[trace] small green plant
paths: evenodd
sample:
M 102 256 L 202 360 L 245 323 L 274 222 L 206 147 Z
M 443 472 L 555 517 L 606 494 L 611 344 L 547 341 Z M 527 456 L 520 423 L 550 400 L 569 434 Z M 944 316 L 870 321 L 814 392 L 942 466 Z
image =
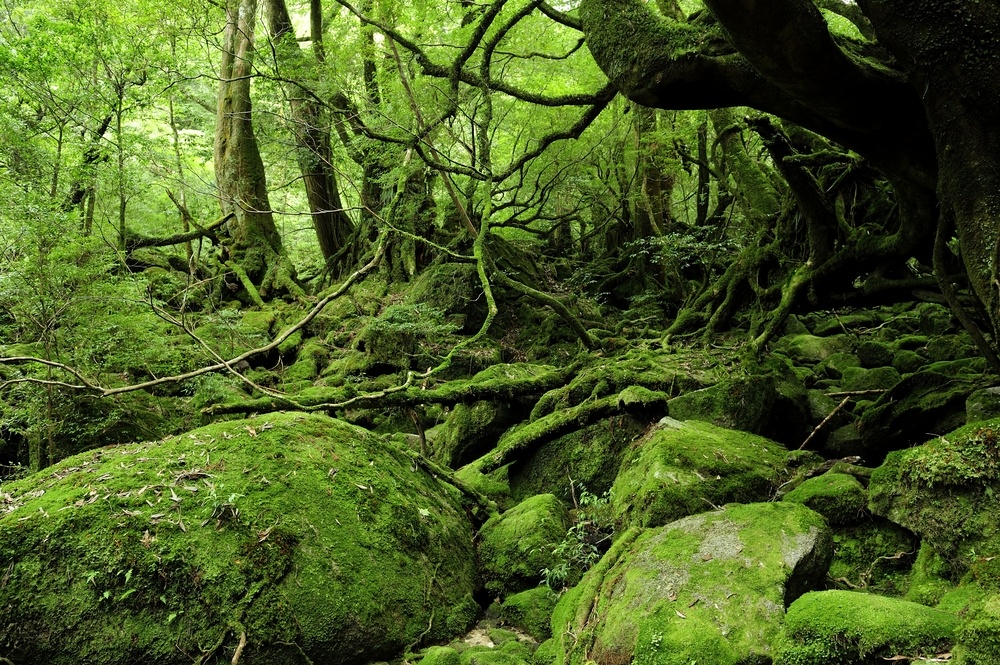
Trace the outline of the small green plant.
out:
M 599 496 L 589 491 L 584 487 L 571 482 L 571 492 L 576 507 L 575 522 L 568 530 L 562 541 L 553 545 L 552 552 L 556 562 L 541 571 L 545 583 L 554 593 L 560 593 L 563 589 L 576 583 L 582 575 L 600 559 L 602 552 L 599 545 L 609 540 L 610 530 L 601 518 L 604 507 L 609 505 L 610 495 L 607 491 Z M 579 487 L 578 496 L 575 487 Z

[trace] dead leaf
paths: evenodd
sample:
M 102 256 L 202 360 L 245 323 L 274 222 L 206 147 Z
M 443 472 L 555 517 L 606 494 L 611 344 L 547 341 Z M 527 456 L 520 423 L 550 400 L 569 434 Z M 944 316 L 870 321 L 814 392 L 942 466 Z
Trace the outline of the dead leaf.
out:
M 684 614 L 679 611 L 675 610 L 676 615 L 681 618 L 684 619 L 686 619 L 687 618 L 685 614 Z

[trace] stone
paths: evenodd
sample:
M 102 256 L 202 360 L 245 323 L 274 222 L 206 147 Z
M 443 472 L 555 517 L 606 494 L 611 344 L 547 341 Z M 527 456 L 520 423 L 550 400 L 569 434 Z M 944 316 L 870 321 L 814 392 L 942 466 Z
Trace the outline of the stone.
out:
M 588 571 L 580 585 L 562 597 L 553 615 L 553 634 L 559 643 L 559 662 L 577 664 L 590 660 L 600 663 L 656 663 L 660 665 L 688 665 L 693 662 L 721 665 L 769 662 L 781 637 L 785 605 L 823 581 L 832 554 L 829 531 L 822 517 L 800 504 L 780 502 L 727 506 L 722 510 L 691 516 L 659 528 L 624 533 L 598 565 Z
M 612 510 L 616 523 L 624 527 L 633 526 L 653 527 L 730 502 L 750 503 L 769 499 L 779 486 L 787 450 L 778 444 L 762 437 L 697 421 L 680 422 L 667 417 L 648 433 L 641 445 L 633 448 L 625 460 L 611 490 Z
M 786 630 L 789 642 L 774 661 L 775 665 L 828 665 L 832 663 L 858 664 L 890 661 L 901 654 L 914 657 L 922 655 L 932 656 L 949 650 L 954 641 L 954 634 L 959 622 L 957 615 L 903 600 L 853 591 L 831 590 L 807 593 L 790 605 L 786 620 Z

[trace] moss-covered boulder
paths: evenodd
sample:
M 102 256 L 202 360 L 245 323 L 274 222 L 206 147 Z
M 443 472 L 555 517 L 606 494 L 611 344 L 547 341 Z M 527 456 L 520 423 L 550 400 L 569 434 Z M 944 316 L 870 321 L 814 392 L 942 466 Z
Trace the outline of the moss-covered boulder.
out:
M 846 391 L 888 390 L 900 381 L 901 376 L 898 370 L 890 366 L 883 366 L 870 369 L 859 367 L 849 367 L 844 370 L 841 380 L 841 388 Z
M 864 518 L 867 504 L 867 494 L 865 489 L 854 476 L 840 473 L 826 473 L 819 476 L 808 479 L 784 496 L 783 500 L 803 504 L 824 516 L 831 525 L 845 525 L 857 523 Z
M 1000 555 L 1000 522 L 995 518 L 1000 509 L 1000 420 L 992 420 L 967 426 L 917 447 L 890 453 L 883 464 L 872 475 L 869 490 L 869 503 L 871 510 L 915 532 L 947 562 L 957 577 L 974 565 L 987 563 Z
M 451 468 L 456 468 L 492 450 L 502 433 L 517 420 L 518 411 L 511 403 L 486 400 L 478 400 L 471 403 L 458 403 L 452 410 L 446 422 L 440 427 L 427 433 L 432 443 L 432 452 L 434 459 Z
M 858 453 L 871 460 L 880 459 L 888 451 L 926 438 L 928 432 L 947 432 L 965 424 L 965 401 L 981 381 L 981 374 L 952 376 L 936 371 L 924 370 L 905 377 L 880 396 L 877 401 L 862 413 L 857 427 L 863 439 L 865 452 Z
M 492 594 L 503 596 L 535 586 L 543 579 L 542 571 L 557 563 L 552 551 L 565 537 L 569 526 L 569 515 L 564 505 L 553 494 L 542 494 L 530 498 L 501 514 L 490 518 L 481 528 L 478 550 L 481 573 L 485 588 Z
M 1000 387 L 991 387 L 975 391 L 966 399 L 966 420 L 971 423 L 1000 417 Z
M 515 627 L 527 633 L 539 641 L 545 640 L 551 637 L 551 618 L 558 596 L 546 586 L 541 586 L 508 596 L 500 607 L 499 618 L 506 625 Z
M 515 502 L 540 493 L 553 492 L 569 503 L 572 496 L 570 488 L 571 478 L 577 492 L 582 488 L 599 496 L 610 490 L 629 444 L 640 438 L 649 426 L 649 421 L 625 413 L 574 430 L 547 442 L 523 457 L 509 471 L 510 493 Z
M 623 526 L 657 526 L 731 502 L 748 503 L 770 499 L 778 487 L 787 452 L 781 445 L 762 437 L 697 421 L 681 422 L 666 418 L 636 443 L 624 461 L 611 491 L 613 512 L 616 521 Z
M 977 602 L 965 615 L 956 634 L 957 644 L 954 651 L 957 657 L 956 661 L 962 665 L 991 665 L 997 662 L 1000 651 L 1000 595 L 991 595 L 981 602 Z
M 750 432 L 778 440 L 785 443 L 799 444 L 808 432 L 807 423 L 808 402 L 806 390 L 787 366 L 774 361 L 770 372 L 726 379 L 710 387 L 682 394 L 668 401 L 669 416 L 678 420 L 697 420 L 709 422 L 722 427 Z
M 692 662 L 726 665 L 769 662 L 782 631 L 784 608 L 800 594 L 822 583 L 831 552 L 828 528 L 821 516 L 797 503 L 774 503 L 726 506 L 725 510 L 694 515 L 654 530 L 633 529 L 622 536 L 600 562 L 584 576 L 582 583 L 562 597 L 553 615 L 553 631 L 563 663 L 581 664 L 589 660 L 600 664 L 653 663 L 660 665 L 688 665 Z
M 315 663 L 361 663 L 391 656 L 422 638 L 438 639 L 464 631 L 478 609 L 471 597 L 475 584 L 473 535 L 459 490 L 414 465 L 410 455 L 364 430 L 322 415 L 272 414 L 265 418 L 220 423 L 161 441 L 97 450 L 72 457 L 27 479 L 4 485 L 0 500 L 0 561 L 8 562 L 0 589 L 0 613 L 17 621 L 0 621 L 0 641 L 5 656 L 16 663 L 187 664 L 194 659 L 213 663 L 245 641 L 240 664 L 301 663 L 304 654 Z
M 800 364 L 813 365 L 822 361 L 836 353 L 850 352 L 851 346 L 845 334 L 826 336 L 825 337 L 803 334 L 780 338 L 775 345 L 775 351 L 780 352 Z
M 958 625 L 958 616 L 904 600 L 858 592 L 831 590 L 805 594 L 789 607 L 786 619 L 786 631 L 789 641 L 774 661 L 777 665 L 865 665 L 903 657 L 907 660 L 923 655 L 935 655 L 949 650 L 954 641 L 954 632 Z

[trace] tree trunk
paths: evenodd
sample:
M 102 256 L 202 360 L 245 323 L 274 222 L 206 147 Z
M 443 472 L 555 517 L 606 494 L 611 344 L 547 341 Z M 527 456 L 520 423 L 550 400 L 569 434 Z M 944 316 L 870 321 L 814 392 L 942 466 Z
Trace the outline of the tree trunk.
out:
M 331 160 L 330 119 L 321 104 L 299 84 L 286 83 L 285 92 L 289 102 L 296 146 L 296 156 L 303 180 L 318 241 L 328 268 L 336 272 L 345 267 L 347 255 L 341 251 L 350 240 L 355 227 L 343 208 Z M 316 63 L 308 63 L 296 41 L 293 26 L 284 0 L 266 0 L 267 13 L 278 65 L 293 71 L 307 71 L 323 61 L 322 32 L 322 15 L 318 0 L 312 0 L 311 13 L 311 40 Z M 337 259 L 339 266 L 331 265 Z
M 294 272 L 283 258 L 282 241 L 275 225 L 267 194 L 265 172 L 253 129 L 250 90 L 253 72 L 254 32 L 257 14 L 257 0 L 230 0 L 227 6 L 227 22 L 223 37 L 214 157 L 216 180 L 223 214 L 233 213 L 227 227 L 230 238 L 224 259 L 236 271 L 252 299 L 260 300 L 252 291 L 255 287 L 261 296 L 268 295 L 271 290 L 285 288 L 294 290 Z
M 994 334 L 1000 330 L 1000 136 L 996 131 L 1000 118 L 997 101 L 1000 96 L 1000 15 L 995 2 L 969 2 L 939 3 L 926 1 L 864 0 L 859 3 L 872 22 L 879 39 L 898 58 L 914 88 L 919 91 L 935 143 L 938 166 L 939 206 L 943 216 L 953 215 L 970 284 L 989 314 Z

